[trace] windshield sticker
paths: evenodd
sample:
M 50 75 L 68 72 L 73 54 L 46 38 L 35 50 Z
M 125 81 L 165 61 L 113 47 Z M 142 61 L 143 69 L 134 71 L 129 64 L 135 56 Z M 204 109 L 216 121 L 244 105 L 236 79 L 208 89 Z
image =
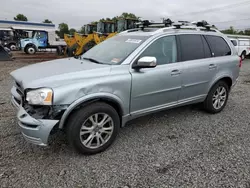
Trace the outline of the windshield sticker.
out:
M 120 59 L 118 58 L 114 58 L 110 61 L 114 63 L 119 63 L 120 61 Z
M 133 43 L 139 44 L 142 40 L 134 39 L 133 39 L 128 39 L 124 42 Z

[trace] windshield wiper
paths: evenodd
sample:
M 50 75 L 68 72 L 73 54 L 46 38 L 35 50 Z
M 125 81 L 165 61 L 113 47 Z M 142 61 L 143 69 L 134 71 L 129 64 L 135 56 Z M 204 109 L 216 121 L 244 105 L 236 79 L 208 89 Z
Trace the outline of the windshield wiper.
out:
M 100 64 L 105 64 L 101 62 L 92 58 L 84 58 L 82 59 L 88 60 L 95 63 Z

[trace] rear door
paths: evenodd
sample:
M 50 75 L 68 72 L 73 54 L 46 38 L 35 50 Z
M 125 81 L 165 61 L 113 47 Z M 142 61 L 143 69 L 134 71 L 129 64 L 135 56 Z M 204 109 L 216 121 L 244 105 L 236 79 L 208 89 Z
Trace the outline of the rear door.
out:
M 205 39 L 202 35 L 196 34 L 184 34 L 182 35 L 178 35 L 178 43 L 180 54 L 180 58 L 182 62 L 183 66 L 183 73 L 181 74 L 182 78 L 182 89 L 179 101 L 179 103 L 185 103 L 197 100 L 203 100 L 206 96 L 208 87 L 211 80 L 215 75 L 217 70 L 217 67 L 213 60 L 211 51 Z

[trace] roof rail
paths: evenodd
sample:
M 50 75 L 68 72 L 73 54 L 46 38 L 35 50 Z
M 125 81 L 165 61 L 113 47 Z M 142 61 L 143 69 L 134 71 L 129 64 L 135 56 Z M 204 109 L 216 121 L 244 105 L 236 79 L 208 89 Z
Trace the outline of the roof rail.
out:
M 162 23 L 159 23 L 151 22 L 148 20 L 144 20 L 140 22 L 136 23 L 136 25 L 137 27 L 142 29 L 143 31 L 145 27 L 169 27 L 175 22 L 173 22 L 169 19 L 164 19 Z
M 142 30 L 142 31 L 146 28 L 160 28 L 153 32 L 153 34 L 164 32 L 171 29 L 191 29 L 199 31 L 203 30 L 205 31 L 209 31 L 220 32 L 220 31 L 216 29 L 214 25 L 209 25 L 205 20 L 199 21 L 190 22 L 188 21 L 184 21 L 172 22 L 172 20 L 168 19 L 164 19 L 162 23 L 159 23 L 151 22 L 148 20 L 144 20 L 140 22 L 136 23 L 137 28 L 128 30 L 121 32 L 122 33 L 127 33 Z

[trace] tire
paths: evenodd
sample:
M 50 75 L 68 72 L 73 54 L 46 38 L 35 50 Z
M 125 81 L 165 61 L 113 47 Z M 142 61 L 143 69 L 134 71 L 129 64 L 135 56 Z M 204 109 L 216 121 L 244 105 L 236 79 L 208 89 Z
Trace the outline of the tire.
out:
M 88 155 L 96 154 L 105 150 L 113 143 L 117 135 L 120 128 L 120 119 L 118 114 L 116 110 L 111 106 L 105 103 L 97 102 L 81 108 L 76 111 L 69 117 L 68 122 L 66 126 L 66 131 L 68 142 L 72 145 L 74 149 L 80 153 Z M 98 114 L 97 122 L 101 123 L 105 116 L 107 121 L 100 130 L 99 126 L 93 124 L 93 122 L 96 122 L 96 114 Z M 84 134 L 80 135 L 81 130 L 85 130 L 86 133 L 82 132 Z M 97 138 L 99 141 L 99 146 L 97 146 L 98 143 Z M 100 139 L 100 134 L 101 136 L 103 140 Z M 110 130 L 113 126 L 112 131 Z M 108 132 L 109 134 L 104 133 Z
M 29 47 L 26 47 L 25 52 L 28 54 L 32 55 L 36 53 L 36 51 L 35 47 L 31 46 L 27 46 Z
M 58 46 L 57 49 L 57 55 L 60 56 L 64 55 L 64 48 L 62 46 Z
M 12 51 L 18 50 L 17 49 L 16 44 L 12 43 L 10 44 L 9 44 L 8 48 Z
M 242 61 L 245 60 L 246 56 L 246 52 L 244 52 L 246 51 L 242 52 L 241 57 Z
M 68 47 L 67 49 L 67 53 L 68 57 L 73 57 L 75 55 L 77 47 L 77 44 L 75 44 L 71 47 Z
M 225 107 L 226 106 L 229 94 L 229 87 L 227 83 L 223 81 L 220 81 L 216 83 L 210 90 L 205 101 L 204 102 L 204 109 L 208 112 L 214 114 L 221 112 Z M 218 94 L 218 91 L 222 92 L 221 88 L 224 88 L 225 96 L 224 94 L 219 97 L 218 98 L 218 95 L 216 100 L 216 94 Z M 222 105 L 219 105 L 219 102 L 220 101 L 225 101 L 221 103 L 220 104 Z M 216 101 L 217 99 L 219 100 L 218 103 L 216 103 Z M 217 105 L 217 109 L 216 107 Z

